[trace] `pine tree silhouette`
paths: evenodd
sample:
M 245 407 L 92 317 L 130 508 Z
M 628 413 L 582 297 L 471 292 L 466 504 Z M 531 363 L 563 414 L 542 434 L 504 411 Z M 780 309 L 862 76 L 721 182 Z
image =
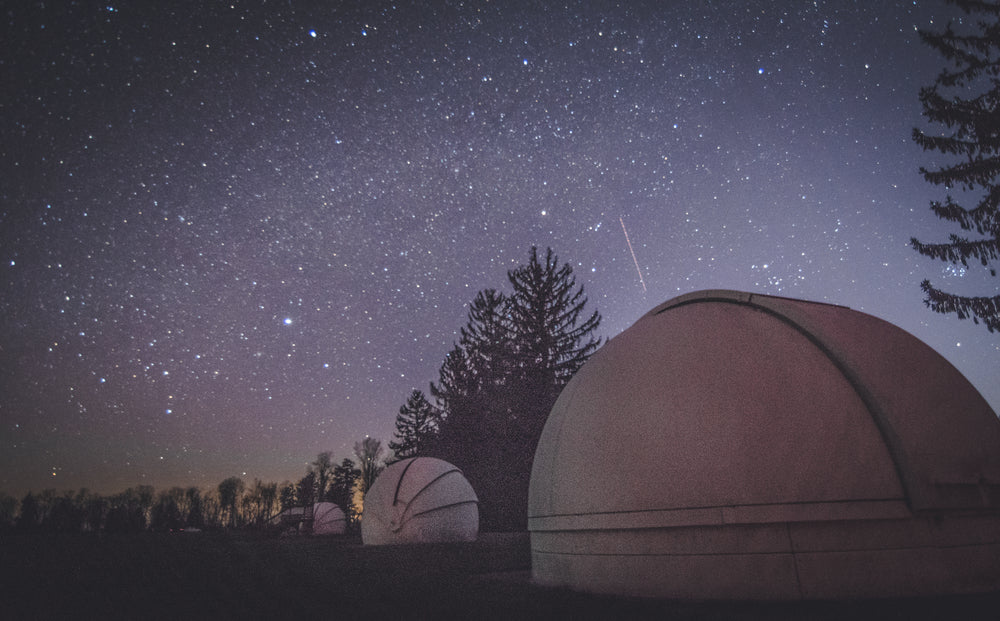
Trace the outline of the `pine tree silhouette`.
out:
M 976 235 L 975 239 L 952 234 L 948 243 L 924 243 L 913 237 L 911 244 L 920 254 L 968 268 L 970 261 L 980 263 L 995 278 L 997 270 L 989 264 L 1000 257 L 1000 3 L 969 0 L 947 0 L 975 19 L 959 21 L 970 26 L 956 32 L 953 21 L 941 32 L 920 31 L 921 39 L 941 54 L 952 67 L 941 71 L 933 85 L 921 89 L 919 97 L 927 121 L 945 126 L 950 135 L 930 135 L 915 127 L 912 139 L 926 151 L 936 151 L 958 159 L 955 163 L 932 170 L 921 167 L 920 172 L 929 183 L 961 191 L 963 198 L 977 196 L 975 207 L 965 207 L 949 194 L 943 202 L 931 201 L 931 209 L 936 215 Z M 977 297 L 946 292 L 925 280 L 921 283 L 927 306 L 938 313 L 955 313 L 961 319 L 971 317 L 976 324 L 982 321 L 990 332 L 1000 329 L 1000 295 Z

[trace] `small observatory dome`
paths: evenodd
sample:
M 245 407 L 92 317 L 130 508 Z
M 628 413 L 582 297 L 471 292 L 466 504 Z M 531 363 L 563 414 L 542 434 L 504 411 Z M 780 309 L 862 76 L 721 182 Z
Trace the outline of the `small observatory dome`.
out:
M 906 596 L 1000 590 L 1000 422 L 982 396 L 950 363 L 912 335 L 877 318 L 839 306 L 729 291 L 704 291 L 681 296 L 655 308 L 595 353 L 563 390 L 546 423 L 533 463 L 528 514 L 534 579 L 540 583 L 602 593 L 657 597 L 712 599 L 802 599 Z
M 417 457 L 394 462 L 381 473 L 365 496 L 361 523 L 363 543 L 367 545 L 468 541 L 477 539 L 479 524 L 478 499 L 473 489 L 460 470 L 450 463 L 435 458 Z
M 322 502 L 313 504 L 311 512 L 306 510 L 306 507 L 293 507 L 283 511 L 271 519 L 271 524 L 283 528 L 287 533 L 292 531 L 305 534 L 324 535 L 343 535 L 346 531 L 346 516 L 337 504 L 329 502 Z
M 312 534 L 317 535 L 341 535 L 345 533 L 346 529 L 346 517 L 343 511 L 337 504 L 330 502 L 321 502 L 313 504 L 313 513 Z

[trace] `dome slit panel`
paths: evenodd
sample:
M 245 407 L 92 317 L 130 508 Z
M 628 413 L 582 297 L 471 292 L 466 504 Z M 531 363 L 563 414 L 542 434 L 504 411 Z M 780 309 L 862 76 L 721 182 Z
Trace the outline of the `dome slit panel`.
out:
M 399 518 L 401 523 L 407 519 L 406 516 L 410 509 L 416 506 L 417 502 L 425 491 L 430 489 L 433 494 L 433 486 L 439 481 L 449 475 L 457 473 L 464 481 L 464 476 L 458 468 L 454 468 L 440 474 L 432 479 L 422 483 L 421 487 L 406 502 L 406 508 Z M 463 503 L 439 504 L 440 500 L 437 500 L 431 509 L 413 513 L 412 517 L 457 504 Z M 405 471 L 399 480 L 402 480 L 405 476 Z
M 393 498 L 393 505 L 397 505 L 399 498 L 399 494 L 404 480 L 407 472 L 416 459 L 417 458 L 410 458 L 400 474 L 396 485 L 395 492 Z
M 412 519 L 425 515 L 440 511 L 444 511 L 457 506 L 466 505 L 478 505 L 478 501 L 470 500 L 466 500 L 438 506 L 418 512 L 414 512 L 410 517 Z

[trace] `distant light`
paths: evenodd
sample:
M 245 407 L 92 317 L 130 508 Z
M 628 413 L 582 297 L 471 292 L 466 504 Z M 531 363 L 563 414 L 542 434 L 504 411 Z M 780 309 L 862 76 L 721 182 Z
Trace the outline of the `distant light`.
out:
M 290 317 L 286 317 L 283 321 L 284 325 L 290 325 L 292 324 L 292 320 Z
M 313 38 L 316 38 L 317 36 L 317 32 L 314 30 L 310 30 L 309 32 L 309 36 Z
M 765 71 L 764 68 L 758 68 L 758 74 L 763 75 Z
M 524 66 L 527 66 L 529 62 L 526 58 L 522 61 Z

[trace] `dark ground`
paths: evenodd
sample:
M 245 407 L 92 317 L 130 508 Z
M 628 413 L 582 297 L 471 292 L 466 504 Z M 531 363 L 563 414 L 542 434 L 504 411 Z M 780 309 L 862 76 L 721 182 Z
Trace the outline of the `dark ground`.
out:
M 654 601 L 595 596 L 536 586 L 530 582 L 530 557 L 527 534 L 483 534 L 476 543 L 364 548 L 357 539 L 343 537 L 291 538 L 222 533 L 109 535 L 71 535 L 8 533 L 0 535 L 0 618 L 7 619 L 393 619 L 637 619 L 704 620 L 895 619 L 1000 620 L 1000 593 L 957 597 L 893 600 L 794 603 Z

